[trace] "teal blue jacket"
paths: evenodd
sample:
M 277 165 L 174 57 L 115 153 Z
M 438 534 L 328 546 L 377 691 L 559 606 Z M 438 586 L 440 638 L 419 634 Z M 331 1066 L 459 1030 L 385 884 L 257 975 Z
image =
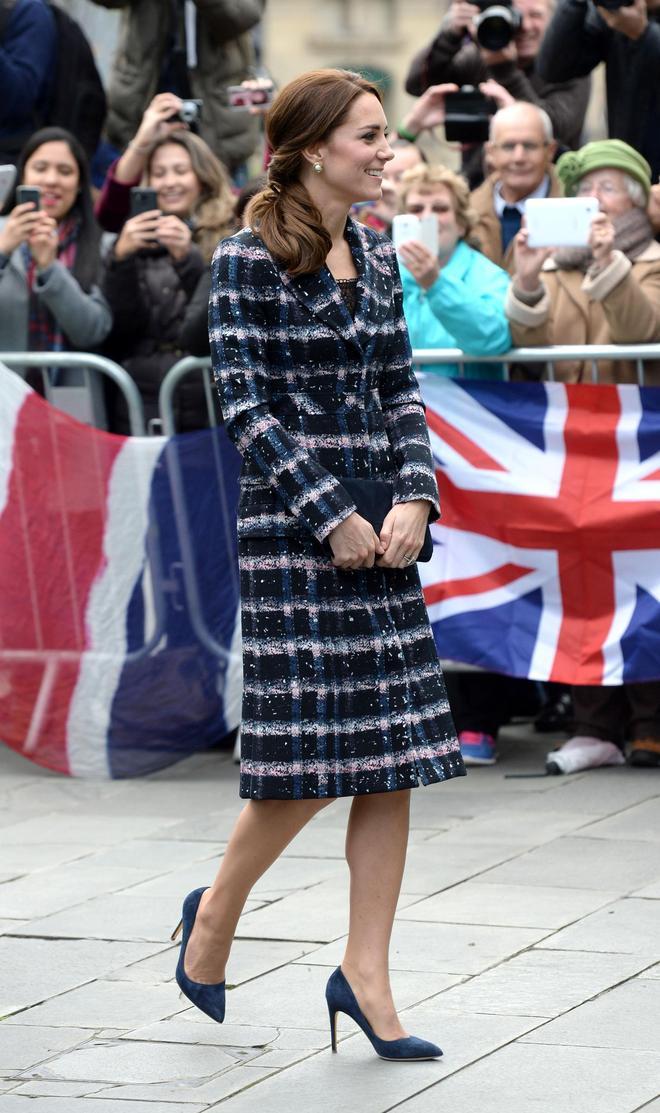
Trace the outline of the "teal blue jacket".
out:
M 508 351 L 513 344 L 503 306 L 510 281 L 509 274 L 463 241 L 459 241 L 448 263 L 443 267 L 437 280 L 427 291 L 423 290 L 403 264 L 399 262 L 402 278 L 405 316 L 413 348 L 459 348 L 471 355 L 494 355 Z M 464 364 L 466 377 L 474 379 L 503 379 L 502 364 Z M 457 364 L 434 364 L 422 366 L 421 370 L 455 377 L 461 373 Z

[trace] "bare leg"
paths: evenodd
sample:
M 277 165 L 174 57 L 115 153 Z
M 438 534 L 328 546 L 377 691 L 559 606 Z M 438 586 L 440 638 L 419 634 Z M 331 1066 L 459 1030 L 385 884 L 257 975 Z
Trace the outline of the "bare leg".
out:
M 212 984 L 223 980 L 226 964 L 238 921 L 249 893 L 255 883 L 314 815 L 333 800 L 263 800 L 249 801 L 242 810 L 232 833 L 213 885 L 202 897 L 186 953 L 186 973 L 193 981 Z
M 346 855 L 350 870 L 350 926 L 342 969 L 362 1009 L 377 1035 L 384 1039 L 395 1039 L 408 1035 L 400 1024 L 393 1001 L 389 978 L 389 948 L 392 928 L 404 870 L 409 827 L 410 791 L 402 790 L 368 796 L 356 797 L 352 804 L 347 833 Z

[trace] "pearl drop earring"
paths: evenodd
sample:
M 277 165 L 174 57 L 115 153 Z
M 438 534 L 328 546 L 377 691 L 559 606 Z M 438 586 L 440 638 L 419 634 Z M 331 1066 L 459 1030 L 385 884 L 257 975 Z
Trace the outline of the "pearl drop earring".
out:
M 313 165 L 313 170 L 318 174 L 322 173 L 323 168 L 322 164 L 320 161 L 316 161 Z

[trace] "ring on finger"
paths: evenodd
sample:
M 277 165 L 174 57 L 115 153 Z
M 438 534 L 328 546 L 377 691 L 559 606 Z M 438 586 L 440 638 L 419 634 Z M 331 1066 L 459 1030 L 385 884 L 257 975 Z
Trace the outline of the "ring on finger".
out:
M 415 562 L 415 555 L 413 554 L 406 554 L 404 558 L 404 559 L 406 566 L 408 566 Z

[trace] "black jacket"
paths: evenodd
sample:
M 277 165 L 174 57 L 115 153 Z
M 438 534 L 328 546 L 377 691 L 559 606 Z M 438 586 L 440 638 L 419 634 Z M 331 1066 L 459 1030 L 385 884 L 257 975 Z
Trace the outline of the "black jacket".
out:
M 587 74 L 603 61 L 606 65 L 608 128 L 610 137 L 623 140 L 638 150 L 650 163 L 654 181 L 660 173 L 660 12 L 650 11 L 648 28 L 639 40 L 633 40 L 609 28 L 592 4 L 579 0 L 559 0 L 559 4 L 545 35 L 537 61 L 539 71 L 546 80 L 563 81 Z
M 138 386 L 143 402 L 146 422 L 158 417 L 158 392 L 165 373 L 183 356 L 189 354 L 182 345 L 181 332 L 187 308 L 206 265 L 197 248 L 192 248 L 183 260 L 175 262 L 167 251 L 159 248 L 153 251 L 142 251 L 118 261 L 111 255 L 101 287 L 113 311 L 114 324 L 105 347 L 107 354 L 125 367 Z M 201 376 L 191 376 L 183 380 L 175 394 L 175 415 L 177 431 L 187 431 L 207 427 L 208 419 Z M 109 409 L 110 426 L 113 432 L 129 433 L 123 399 L 113 397 Z

